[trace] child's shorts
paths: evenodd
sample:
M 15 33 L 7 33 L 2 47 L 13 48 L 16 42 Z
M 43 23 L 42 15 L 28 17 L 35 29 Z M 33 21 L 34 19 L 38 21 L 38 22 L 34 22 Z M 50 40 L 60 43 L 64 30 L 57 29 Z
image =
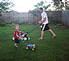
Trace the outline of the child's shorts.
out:
M 44 31 L 49 30 L 50 29 L 48 25 L 49 24 L 42 24 L 41 30 Z
M 20 40 L 15 40 L 15 43 L 20 43 Z

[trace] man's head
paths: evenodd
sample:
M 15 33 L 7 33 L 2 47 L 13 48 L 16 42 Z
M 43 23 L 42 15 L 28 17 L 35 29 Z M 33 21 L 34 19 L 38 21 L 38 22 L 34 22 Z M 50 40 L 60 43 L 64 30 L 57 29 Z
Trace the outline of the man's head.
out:
M 43 8 L 42 7 L 40 8 L 39 9 L 41 13 L 43 12 Z

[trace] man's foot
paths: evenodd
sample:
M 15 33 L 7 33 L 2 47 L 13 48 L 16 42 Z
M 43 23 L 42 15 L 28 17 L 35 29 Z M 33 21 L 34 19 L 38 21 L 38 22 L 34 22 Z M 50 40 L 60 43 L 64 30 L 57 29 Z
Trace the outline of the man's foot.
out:
M 43 40 L 43 38 L 39 38 L 39 40 Z
M 56 35 L 51 37 L 54 38 L 52 39 L 56 38 Z

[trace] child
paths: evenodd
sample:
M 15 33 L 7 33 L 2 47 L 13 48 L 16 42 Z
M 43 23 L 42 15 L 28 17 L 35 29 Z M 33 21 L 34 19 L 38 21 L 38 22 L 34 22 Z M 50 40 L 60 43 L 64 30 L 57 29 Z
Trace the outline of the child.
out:
M 14 36 L 15 47 L 18 47 L 19 41 L 20 43 L 21 35 L 20 37 L 21 32 L 19 28 L 19 26 L 20 25 L 16 24 L 14 33 L 13 37 Z
M 28 33 L 26 32 L 21 32 L 19 28 L 19 26 L 20 25 L 16 24 L 15 31 L 14 32 L 13 39 L 15 43 L 15 47 L 18 47 L 19 42 L 22 40 L 30 40 L 30 37 L 28 37 Z

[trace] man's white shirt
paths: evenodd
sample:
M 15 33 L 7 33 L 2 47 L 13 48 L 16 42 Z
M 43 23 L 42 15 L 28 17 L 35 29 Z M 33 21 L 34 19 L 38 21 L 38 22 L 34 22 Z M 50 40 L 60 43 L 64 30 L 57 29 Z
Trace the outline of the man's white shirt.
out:
M 48 20 L 47 13 L 46 12 L 42 12 L 41 15 L 42 18 L 41 21 L 45 20 L 43 19 L 46 18 L 46 20 L 41 24 L 48 24 Z

